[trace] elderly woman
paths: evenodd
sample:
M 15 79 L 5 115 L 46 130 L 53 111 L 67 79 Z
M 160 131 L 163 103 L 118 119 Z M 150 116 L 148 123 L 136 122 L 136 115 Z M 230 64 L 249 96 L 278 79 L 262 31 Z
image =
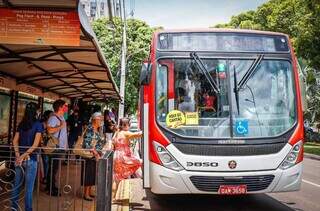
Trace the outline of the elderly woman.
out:
M 81 182 L 84 187 L 84 199 L 88 201 L 92 201 L 94 196 L 91 191 L 93 186 L 95 186 L 96 172 L 96 160 L 100 159 L 101 152 L 106 142 L 105 138 L 103 136 L 103 132 L 101 127 L 102 115 L 100 112 L 97 112 L 92 115 L 91 120 L 84 134 L 83 141 L 83 149 L 89 150 L 92 154 L 92 158 L 84 158 L 85 162 L 82 165 L 81 178 Z

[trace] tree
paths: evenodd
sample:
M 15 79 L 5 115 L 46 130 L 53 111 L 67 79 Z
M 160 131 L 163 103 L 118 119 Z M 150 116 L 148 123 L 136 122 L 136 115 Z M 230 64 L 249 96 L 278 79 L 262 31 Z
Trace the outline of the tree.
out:
M 139 78 L 142 62 L 148 57 L 152 34 L 155 29 L 150 27 L 143 21 L 135 19 L 127 19 L 127 58 L 126 75 L 125 98 L 125 113 L 130 115 L 136 112 L 137 108 L 139 89 Z M 114 18 L 112 23 L 107 19 L 99 19 L 93 22 L 93 29 L 96 34 L 108 63 L 110 69 L 117 85 L 119 88 L 120 80 L 120 62 L 121 56 L 122 34 L 122 27 L 123 23 L 120 18 Z M 109 28 L 114 24 L 114 30 Z M 114 106 L 118 106 L 117 105 L 114 101 Z
M 303 69 L 304 75 L 305 85 L 306 99 L 307 103 L 307 107 L 304 114 L 305 118 L 312 124 L 310 125 L 316 126 L 319 130 L 320 128 L 320 94 L 319 89 L 320 85 L 319 74 L 316 70 L 307 66 Z
M 300 11 L 301 11 L 299 16 L 297 20 L 297 26 L 298 30 L 296 36 L 295 45 L 298 55 L 307 60 L 311 68 L 315 68 L 316 70 L 320 71 L 320 4 L 319 0 L 300 0 L 298 6 Z

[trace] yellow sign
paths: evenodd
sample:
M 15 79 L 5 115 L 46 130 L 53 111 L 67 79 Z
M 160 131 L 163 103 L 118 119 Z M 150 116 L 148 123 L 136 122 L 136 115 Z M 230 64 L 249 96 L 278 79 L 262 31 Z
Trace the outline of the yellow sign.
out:
M 197 112 L 187 112 L 185 113 L 186 125 L 198 125 L 199 123 L 199 116 Z
M 169 112 L 166 117 L 166 123 L 167 127 L 174 128 L 175 128 L 181 125 L 185 124 L 185 117 L 183 113 L 181 111 L 177 110 L 172 110 L 174 111 Z

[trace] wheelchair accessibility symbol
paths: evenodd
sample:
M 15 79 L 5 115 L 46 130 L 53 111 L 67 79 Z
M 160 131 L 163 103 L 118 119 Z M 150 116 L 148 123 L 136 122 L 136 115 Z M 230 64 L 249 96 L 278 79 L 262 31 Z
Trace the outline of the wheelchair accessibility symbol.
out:
M 248 120 L 236 120 L 235 126 L 236 134 L 239 135 L 244 135 L 248 134 Z

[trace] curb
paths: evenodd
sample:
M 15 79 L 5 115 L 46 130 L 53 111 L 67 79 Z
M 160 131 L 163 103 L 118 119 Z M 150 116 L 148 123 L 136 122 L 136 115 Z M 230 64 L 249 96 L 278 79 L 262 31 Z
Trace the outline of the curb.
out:
M 315 160 L 319 160 L 320 162 L 320 156 L 318 155 L 316 155 L 308 153 L 304 153 L 304 157 L 307 158 Z
M 112 206 L 112 210 L 121 211 L 129 211 L 130 209 L 130 203 L 132 195 L 131 194 L 131 183 L 129 179 L 125 179 L 127 180 L 122 180 L 119 185 L 118 190 L 116 194 L 115 199 L 120 201 L 120 203 L 118 204 L 113 204 Z

